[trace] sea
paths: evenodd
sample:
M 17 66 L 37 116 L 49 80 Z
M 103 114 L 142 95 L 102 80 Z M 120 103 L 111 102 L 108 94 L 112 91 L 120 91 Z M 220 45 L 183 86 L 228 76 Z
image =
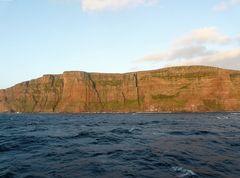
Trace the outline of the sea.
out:
M 240 178 L 240 113 L 114 113 L 100 113 L 62 114 L 37 114 L 5 113 L 0 115 L 0 178 L 76 178 L 80 177 L 107 178 L 135 177 L 144 178 Z

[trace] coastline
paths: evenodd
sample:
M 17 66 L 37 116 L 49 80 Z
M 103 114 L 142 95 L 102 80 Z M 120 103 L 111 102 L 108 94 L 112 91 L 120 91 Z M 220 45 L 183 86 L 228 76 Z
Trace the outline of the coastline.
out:
M 133 112 L 160 113 L 191 112 L 225 112 L 240 111 L 240 71 L 224 69 L 206 66 L 182 66 L 180 67 L 174 67 L 155 70 L 118 74 L 90 73 L 78 71 L 68 72 L 57 75 L 44 75 L 43 77 L 18 84 L 10 88 L 4 90 L 0 90 L 0 111 L 33 113 L 37 112 L 70 113 L 118 113 Z
M 240 111 L 207 111 L 205 112 L 0 112 L 0 114 L 202 114 L 207 113 L 205 114 L 214 113 L 228 113 L 235 114 L 233 113 L 240 114 Z

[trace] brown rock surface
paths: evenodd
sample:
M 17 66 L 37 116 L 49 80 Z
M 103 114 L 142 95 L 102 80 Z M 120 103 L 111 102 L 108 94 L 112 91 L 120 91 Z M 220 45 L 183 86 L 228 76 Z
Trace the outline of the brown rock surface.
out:
M 175 67 L 156 70 L 122 74 L 108 74 L 77 72 L 65 72 L 61 75 L 45 75 L 40 78 L 18 84 L 10 88 L 4 90 L 0 90 L 0 112 L 94 112 L 132 112 L 141 111 L 169 112 L 183 112 L 181 111 L 194 112 L 235 111 L 240 111 L 240 71 L 226 70 L 212 67 L 194 66 L 188 67 Z

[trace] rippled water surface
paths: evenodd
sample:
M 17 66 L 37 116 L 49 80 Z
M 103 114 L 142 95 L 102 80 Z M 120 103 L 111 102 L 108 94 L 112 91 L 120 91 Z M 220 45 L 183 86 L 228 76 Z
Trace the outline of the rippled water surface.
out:
M 236 178 L 240 178 L 240 113 L 203 113 L 201 114 L 0 114 L 0 177 L 13 177 L 28 178 L 35 177 L 39 178 L 50 177 L 64 178 L 89 177 L 154 177 L 171 178 L 184 177 L 214 177 L 219 178 L 223 177 Z

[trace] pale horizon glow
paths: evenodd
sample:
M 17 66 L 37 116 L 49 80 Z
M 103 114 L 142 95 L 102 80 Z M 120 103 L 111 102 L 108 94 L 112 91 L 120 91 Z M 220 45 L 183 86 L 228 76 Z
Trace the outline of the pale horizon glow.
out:
M 21 82 L 40 77 L 45 74 L 60 74 L 66 71 L 78 71 L 112 73 L 122 73 L 136 71 L 157 69 L 170 66 L 187 65 L 203 65 L 240 70 L 240 26 L 239 22 L 240 16 L 240 0 L 216 0 L 212 1 L 204 0 L 200 1 L 158 0 L 46 0 L 0 0 L 0 58 L 1 62 L 0 79 L 0 88 L 7 88 Z

